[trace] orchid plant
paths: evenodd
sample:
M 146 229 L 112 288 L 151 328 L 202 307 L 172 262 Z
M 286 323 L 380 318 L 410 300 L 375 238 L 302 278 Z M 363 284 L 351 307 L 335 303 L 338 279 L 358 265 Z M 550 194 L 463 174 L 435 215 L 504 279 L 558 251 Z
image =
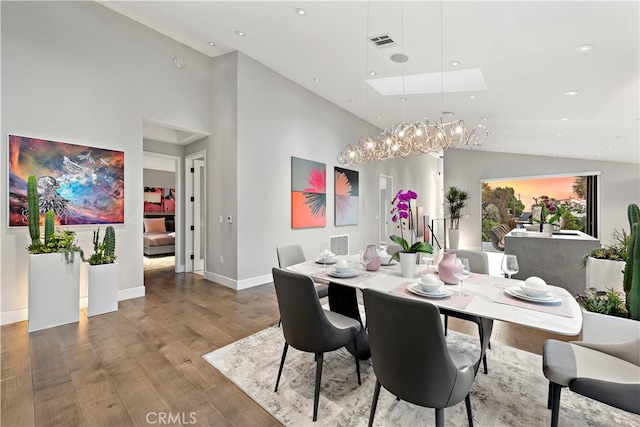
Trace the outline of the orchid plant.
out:
M 432 253 L 433 249 L 432 245 L 426 242 L 417 241 L 416 227 L 413 227 L 413 232 L 410 226 L 412 219 L 411 200 L 417 200 L 417 193 L 411 190 L 405 191 L 399 190 L 391 202 L 393 207 L 391 211 L 393 223 L 397 223 L 400 230 L 400 236 L 394 235 L 389 236 L 391 240 L 402 247 L 402 252 L 407 253 Z M 411 234 L 411 246 L 404 237 L 404 232 L 405 226 Z M 399 251 L 393 257 L 399 260 Z M 417 217 L 414 223 L 417 224 Z
M 557 203 L 556 199 L 544 195 L 537 199 L 533 199 L 536 201 L 536 205 L 541 207 L 542 209 L 541 215 L 540 219 L 534 218 L 532 220 L 539 223 L 547 223 L 554 224 L 562 217 L 563 210 Z

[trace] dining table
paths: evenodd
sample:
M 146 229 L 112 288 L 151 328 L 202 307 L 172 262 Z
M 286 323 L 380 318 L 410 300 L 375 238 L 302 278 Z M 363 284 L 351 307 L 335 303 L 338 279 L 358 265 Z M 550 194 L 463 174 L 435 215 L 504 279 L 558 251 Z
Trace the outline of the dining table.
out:
M 383 265 L 375 271 L 367 271 L 358 262 L 358 256 L 338 256 L 337 260 L 346 259 L 353 271 L 352 277 L 335 277 L 344 275 L 338 274 L 332 265 L 324 263 L 321 259 L 312 260 L 290 266 L 288 270 L 311 276 L 314 280 L 329 281 L 329 309 L 361 321 L 357 299 L 357 290 L 370 289 L 392 293 L 402 297 L 428 302 L 440 308 L 478 317 L 482 321 L 484 329 L 484 337 L 481 336 L 481 359 L 489 343 L 494 319 L 567 336 L 574 336 L 580 333 L 582 325 L 582 313 L 579 305 L 572 295 L 563 287 L 550 285 L 548 297 L 543 301 L 536 298 L 529 298 L 520 291 L 524 281 L 505 277 L 473 273 L 463 280 L 463 289 L 466 296 L 457 295 L 460 286 L 456 284 L 444 284 L 438 297 L 427 296 L 416 287 L 423 274 L 438 274 L 437 267 L 424 264 L 416 265 L 414 277 L 402 277 L 398 261 Z M 363 359 L 370 357 L 367 334 L 364 327 L 358 339 L 358 358 Z M 346 348 L 355 355 L 354 348 Z

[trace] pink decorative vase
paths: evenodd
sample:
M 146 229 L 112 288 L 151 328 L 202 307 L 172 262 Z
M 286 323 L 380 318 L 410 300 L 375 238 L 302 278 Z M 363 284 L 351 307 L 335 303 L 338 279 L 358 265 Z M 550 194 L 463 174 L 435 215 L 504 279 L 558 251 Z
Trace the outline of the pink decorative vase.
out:
M 369 259 L 371 260 L 367 265 L 367 270 L 370 271 L 377 271 L 380 267 L 380 260 L 377 249 L 375 245 L 368 245 L 366 249 L 366 251 L 369 255 Z
M 443 254 L 443 258 L 438 265 L 438 275 L 441 280 L 446 283 L 452 284 L 456 284 L 460 281 L 453 275 L 454 270 L 454 266 L 456 259 L 456 253 L 452 252 L 446 252 Z

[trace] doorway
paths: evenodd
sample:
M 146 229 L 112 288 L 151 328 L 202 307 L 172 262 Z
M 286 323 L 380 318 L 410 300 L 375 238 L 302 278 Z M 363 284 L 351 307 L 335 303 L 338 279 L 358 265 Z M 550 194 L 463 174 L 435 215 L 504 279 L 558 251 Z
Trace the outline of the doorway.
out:
M 207 193 L 206 188 L 206 151 L 201 151 L 196 153 L 186 156 L 186 168 L 188 176 L 187 181 L 187 211 L 186 232 L 187 240 L 186 244 L 187 252 L 187 270 L 204 276 L 206 251 L 206 237 L 207 233 L 206 220 Z

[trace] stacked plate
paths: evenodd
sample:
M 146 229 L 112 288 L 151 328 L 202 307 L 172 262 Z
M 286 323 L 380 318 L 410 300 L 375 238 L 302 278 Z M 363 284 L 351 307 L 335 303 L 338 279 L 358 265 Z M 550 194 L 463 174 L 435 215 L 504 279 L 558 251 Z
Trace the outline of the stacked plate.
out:
M 339 270 L 335 268 L 331 268 L 328 272 L 327 274 L 333 277 L 340 278 L 348 278 L 357 276 L 358 272 L 357 270 L 351 269 L 345 269 Z
M 336 263 L 337 261 L 338 260 L 334 257 L 336 256 L 334 256 L 325 258 L 320 257 L 315 260 L 316 263 L 326 265 L 332 265 Z
M 432 298 L 444 298 L 448 297 L 453 294 L 451 291 L 443 287 L 440 288 L 435 291 L 431 292 L 424 291 L 422 287 L 421 287 L 419 283 L 412 283 L 407 285 L 407 290 L 414 294 L 425 297 Z
M 531 302 L 546 303 L 554 303 L 561 302 L 562 298 L 555 294 L 551 292 L 545 294 L 533 296 L 528 294 L 519 286 L 512 286 L 504 289 L 507 294 L 516 298 Z

